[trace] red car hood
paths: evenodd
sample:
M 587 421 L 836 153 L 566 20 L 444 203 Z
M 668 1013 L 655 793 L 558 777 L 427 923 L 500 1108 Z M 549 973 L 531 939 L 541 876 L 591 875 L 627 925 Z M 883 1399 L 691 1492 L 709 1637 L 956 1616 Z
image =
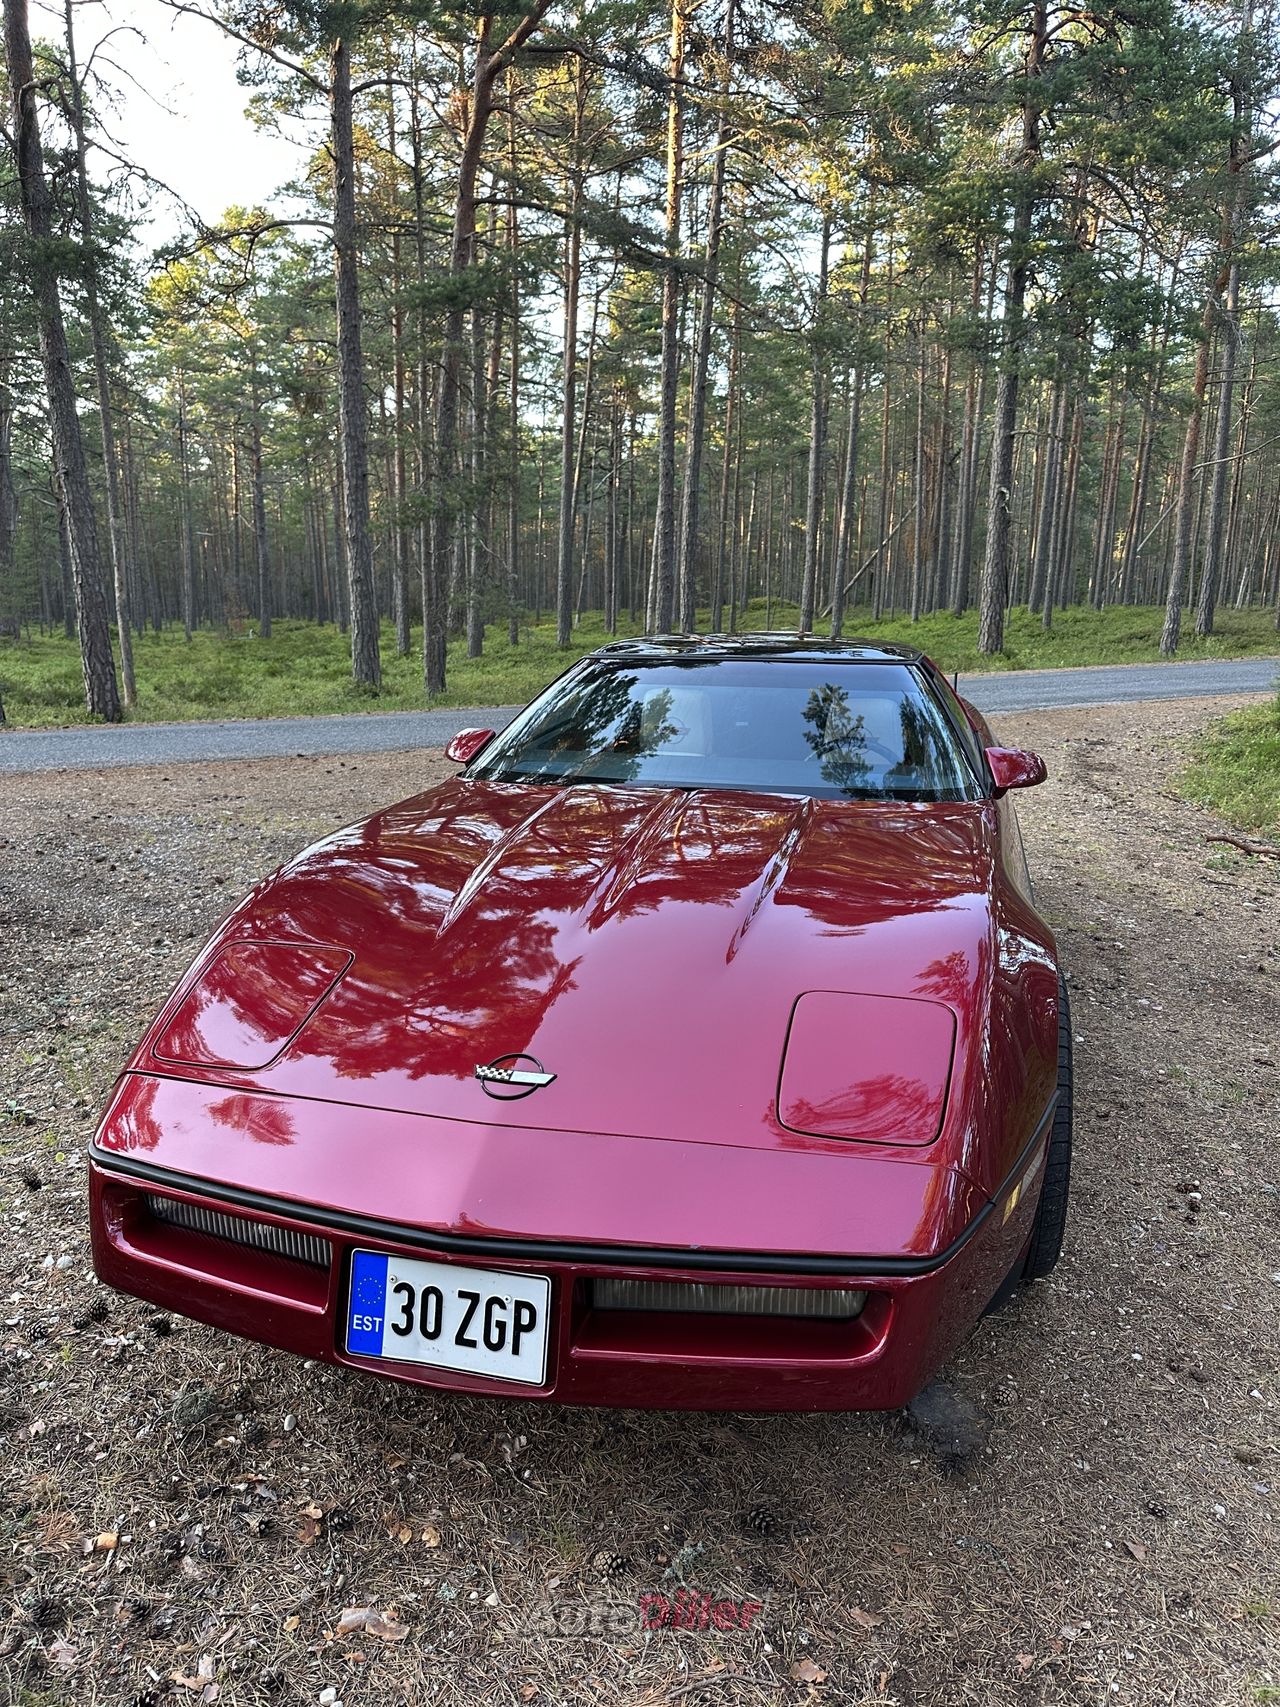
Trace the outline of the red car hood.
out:
M 987 803 L 896 804 L 614 787 L 546 788 L 455 780 L 338 834 L 299 856 L 238 908 L 168 1006 L 131 1063 L 141 1071 L 491 1125 L 799 1148 L 832 1148 L 821 1117 L 779 1119 L 779 1074 L 797 999 L 810 990 L 941 1003 L 948 1042 L 956 1019 L 954 1076 L 964 1071 L 971 1036 L 983 1033 L 992 967 L 993 808 Z M 524 1101 L 497 1101 L 474 1077 L 476 1066 L 515 1052 L 535 1056 L 556 1079 Z M 937 1025 L 925 1027 L 926 1075 L 944 1097 L 949 1066 Z M 911 1005 L 885 1003 L 884 1037 L 911 1033 Z

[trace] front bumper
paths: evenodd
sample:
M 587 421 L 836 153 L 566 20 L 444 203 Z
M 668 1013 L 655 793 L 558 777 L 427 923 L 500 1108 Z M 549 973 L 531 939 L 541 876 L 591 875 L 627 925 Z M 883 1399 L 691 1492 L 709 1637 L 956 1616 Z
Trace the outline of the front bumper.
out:
M 104 1283 L 214 1327 L 292 1352 L 429 1387 L 560 1403 L 682 1409 L 831 1410 L 897 1408 L 908 1402 L 966 1337 L 1026 1245 L 1034 1213 L 1048 1121 L 1042 1121 L 1000 1197 L 989 1201 L 951 1169 L 834 1156 L 801 1156 L 558 1134 L 558 1145 L 579 1138 L 576 1169 L 520 1171 L 523 1190 L 501 1199 L 495 1188 L 514 1135 L 445 1123 L 438 1156 L 423 1143 L 433 1124 L 416 1117 L 249 1097 L 183 1081 L 128 1074 L 117 1088 L 90 1156 L 91 1220 L 95 1267 Z M 536 1387 L 349 1354 L 343 1341 L 352 1256 L 357 1249 L 543 1275 L 552 1283 L 547 1379 Z M 866 1290 L 865 1307 L 852 1321 L 598 1309 L 592 1282 L 605 1277 Z M 315 1185 L 332 1131 L 357 1115 L 366 1132 L 360 1153 L 382 1161 L 349 1184 L 405 1169 L 400 1192 L 369 1188 L 360 1211 L 300 1200 L 278 1188 L 286 1180 Z M 613 1235 L 588 1244 L 531 1232 L 565 1214 L 566 1179 L 578 1188 L 567 1214 Z M 833 1255 L 870 1239 L 874 1223 L 907 1229 L 890 1255 Z M 780 1244 L 798 1227 L 817 1235 L 806 1250 Z M 443 1180 L 468 1193 L 467 1200 L 431 1198 Z M 694 1216 L 707 1232 L 694 1244 L 685 1230 Z M 157 1213 L 167 1203 L 187 1206 L 179 1217 Z
M 983 1215 L 975 1230 L 939 1261 L 861 1260 L 828 1256 L 586 1248 L 544 1241 L 459 1239 L 361 1220 L 345 1228 L 336 1214 L 182 1178 L 145 1162 L 98 1153 L 90 1163 L 90 1213 L 97 1273 L 108 1285 L 261 1344 L 423 1386 L 527 1400 L 681 1410 L 882 1410 L 904 1406 L 962 1342 L 1026 1244 L 1043 1152 L 1030 1154 L 1004 1210 Z M 546 1381 L 536 1388 L 349 1354 L 342 1337 L 354 1250 L 372 1250 L 546 1275 L 551 1281 L 551 1320 Z M 592 1281 L 604 1277 L 865 1289 L 865 1308 L 852 1322 L 594 1309 Z M 185 1205 L 208 1232 L 156 1214 L 157 1201 Z

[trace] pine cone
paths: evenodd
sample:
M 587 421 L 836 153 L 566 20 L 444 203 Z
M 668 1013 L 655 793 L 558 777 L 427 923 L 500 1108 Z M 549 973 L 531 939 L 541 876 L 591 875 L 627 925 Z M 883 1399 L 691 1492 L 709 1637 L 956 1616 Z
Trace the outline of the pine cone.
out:
M 100 1294 L 93 1298 L 86 1310 L 74 1320 L 73 1325 L 76 1329 L 83 1329 L 91 1325 L 100 1324 L 107 1319 L 109 1307 L 105 1298 Z
M 32 1605 L 29 1616 L 32 1624 L 38 1630 L 46 1631 L 59 1628 L 67 1622 L 68 1611 L 64 1602 L 55 1597 L 41 1596 Z
M 745 1527 L 752 1532 L 763 1537 L 773 1536 L 778 1527 L 778 1521 L 773 1511 L 766 1507 L 758 1506 L 752 1508 L 746 1515 L 744 1521 Z

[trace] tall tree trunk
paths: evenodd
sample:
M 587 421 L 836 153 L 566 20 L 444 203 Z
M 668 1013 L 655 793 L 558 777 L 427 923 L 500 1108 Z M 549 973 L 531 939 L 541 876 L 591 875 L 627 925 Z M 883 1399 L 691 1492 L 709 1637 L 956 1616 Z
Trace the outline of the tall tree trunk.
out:
M 5 45 L 13 121 L 14 158 L 25 225 L 32 240 L 30 274 L 48 402 L 56 487 L 67 530 L 86 703 L 90 713 L 118 722 L 121 710 L 97 532 L 58 287 L 53 230 L 53 203 L 44 174 L 26 0 L 4 0 Z
M 130 625 L 129 567 L 126 551 L 107 355 L 106 328 L 99 295 L 97 254 L 86 162 L 87 146 L 82 86 L 77 65 L 74 38 L 72 0 L 65 0 L 64 14 L 68 64 L 70 117 L 76 152 L 76 192 L 78 220 L 83 256 L 83 283 L 91 337 L 105 476 L 108 533 L 115 599 L 117 635 L 120 655 L 120 683 L 125 707 L 131 707 L 137 702 Z
M 436 417 L 436 504 L 431 530 L 429 600 L 424 639 L 425 684 L 428 693 L 444 691 L 448 616 L 448 577 L 456 555 L 459 506 L 450 488 L 456 471 L 458 430 L 466 305 L 461 292 L 455 292 L 445 322 Z M 496 81 L 543 18 L 551 0 L 536 0 L 497 51 L 491 45 L 494 14 L 484 13 L 478 23 L 474 68 L 460 163 L 448 269 L 455 280 L 471 266 L 474 253 L 477 200 L 476 187 L 488 124 L 494 109 Z
M 1032 173 L 1040 155 L 1040 115 L 1038 81 L 1042 71 L 1047 37 L 1047 0 L 1034 0 L 1024 67 L 1020 177 L 1015 194 L 1005 293 L 1001 362 L 995 405 L 985 554 L 980 592 L 978 649 L 985 654 L 1003 651 L 1005 610 L 1008 602 L 1014 454 L 1023 345 L 1025 338 L 1025 300 L 1031 260 L 1030 241 L 1037 198 Z
M 509 192 L 507 208 L 507 247 L 510 272 L 510 306 L 511 322 L 508 403 L 509 460 L 508 467 L 507 578 L 508 642 L 513 647 L 519 643 L 520 509 L 521 472 L 520 415 L 520 369 L 521 355 L 520 322 L 521 303 L 518 272 L 520 254 L 517 197 L 517 160 L 516 102 L 518 89 L 517 74 L 514 67 L 509 70 L 507 88 L 507 129 Z
M 14 397 L 9 385 L 10 357 L 0 352 L 0 587 L 8 586 L 12 574 L 15 538 L 17 526 L 17 503 L 12 471 L 12 431 L 14 412 Z M 5 722 L 3 702 L 0 698 L 0 726 Z
M 1248 374 L 1241 399 L 1234 473 L 1227 515 L 1224 579 L 1227 583 L 1238 577 L 1237 609 L 1251 602 L 1251 587 L 1253 568 L 1259 556 L 1257 536 L 1246 541 L 1243 536 L 1245 477 L 1248 460 L 1249 424 L 1253 414 L 1258 362 L 1258 339 L 1256 326 Z M 1255 503 L 1259 514 L 1265 508 L 1260 481 Z M 1258 319 L 1260 323 L 1262 310 L 1259 306 Z
M 64 638 L 69 639 L 75 638 L 77 631 L 77 617 L 75 589 L 71 547 L 66 509 L 59 500 L 55 489 L 55 504 L 57 512 L 59 553 L 60 583 Z
M 744 431 L 742 399 L 741 318 L 735 314 L 734 328 L 737 398 L 734 414 L 732 441 L 726 444 L 726 451 L 731 454 L 732 462 L 729 496 L 730 538 L 729 572 L 730 594 L 730 630 L 736 631 L 739 615 L 745 613 L 748 600 L 748 579 L 749 565 L 745 553 L 740 548 L 740 531 L 739 526 L 742 480 Z M 741 273 L 739 269 L 739 289 L 741 282 Z
M 953 510 L 951 469 L 956 457 L 951 448 L 952 420 L 953 348 L 948 340 L 943 352 L 937 433 L 936 476 L 933 504 L 933 520 L 930 534 L 932 557 L 928 611 L 932 613 L 946 606 L 949 594 L 948 573 Z M 948 304 L 948 320 L 955 319 L 955 306 L 953 298 Z
M 710 631 L 717 634 L 722 629 L 726 558 L 729 559 L 730 630 L 736 625 L 736 607 L 732 571 L 730 497 L 734 439 L 737 428 L 736 412 L 742 338 L 741 249 L 739 245 L 731 323 L 729 356 L 723 429 L 724 435 L 716 538 L 713 559 L 710 619 Z
M 331 144 L 333 153 L 333 233 L 337 321 L 338 405 L 343 478 L 345 535 L 349 587 L 352 676 L 357 683 L 377 690 L 381 680 L 379 620 L 374 583 L 369 504 L 367 430 L 355 193 L 355 172 L 349 39 L 341 34 L 332 43 L 330 65 Z
M 678 553 L 680 627 L 690 632 L 696 627 L 696 572 L 700 526 L 701 476 L 704 447 L 709 365 L 722 235 L 726 161 L 733 134 L 727 106 L 735 41 L 735 19 L 737 0 L 726 0 L 723 42 L 724 64 L 721 95 L 725 103 L 718 122 L 707 212 L 707 230 L 702 295 L 692 371 Z
M 181 568 L 181 606 L 185 641 L 191 642 L 196 621 L 194 557 L 193 548 L 188 448 L 188 424 L 185 383 L 185 373 L 179 371 L 178 416 L 179 509 Z
M 485 507 L 482 490 L 487 413 L 486 384 L 486 317 L 478 303 L 471 309 L 470 437 L 467 484 L 469 488 L 468 549 L 466 577 L 466 634 L 468 658 L 473 659 L 483 654 L 482 570 L 487 546 L 485 535 Z
M 568 648 L 572 634 L 573 552 L 576 530 L 576 468 L 575 455 L 577 394 L 578 328 L 581 262 L 581 228 L 580 211 L 583 189 L 582 140 L 588 84 L 586 59 L 579 55 L 575 66 L 574 117 L 566 201 L 560 486 L 558 519 L 555 598 L 558 648 Z
M 856 321 L 857 352 L 855 362 L 850 374 L 847 433 L 839 532 L 831 585 L 831 637 L 837 639 L 842 637 L 848 574 L 855 534 L 854 519 L 854 500 L 858 487 L 859 471 L 858 458 L 864 363 L 863 342 L 873 254 L 873 222 L 869 208 L 861 270 Z
M 419 90 L 420 80 L 416 36 L 413 47 L 408 94 L 414 212 L 415 280 L 418 296 L 415 318 L 416 353 L 415 372 L 415 435 L 414 464 L 416 492 L 421 499 L 428 485 L 434 404 L 429 375 L 429 344 L 426 299 L 426 229 L 423 139 Z M 428 680 L 433 666 L 432 623 L 436 583 L 432 547 L 433 533 L 426 519 L 420 516 L 414 533 L 423 617 L 423 680 Z M 444 652 L 440 653 L 440 666 L 443 670 Z
M 825 341 L 831 231 L 831 215 L 824 211 L 819 254 L 819 271 L 811 338 L 811 402 L 810 439 L 806 493 L 805 542 L 798 628 L 802 634 L 812 631 L 814 623 L 820 552 L 820 535 L 824 490 L 824 472 L 828 415 L 828 365 Z
M 608 465 L 607 469 L 604 616 L 606 631 L 616 635 L 618 621 L 622 531 L 620 523 L 620 503 L 622 439 L 622 403 L 620 386 L 615 382 L 610 399 Z
M 975 518 L 977 514 L 982 454 L 983 431 L 989 382 L 990 365 L 984 360 L 980 364 L 975 396 L 972 370 L 966 397 L 966 430 L 961 460 L 962 506 L 957 527 L 950 602 L 952 613 L 959 617 L 968 608 L 972 575 Z M 973 309 L 976 320 L 981 300 L 982 246 L 979 239 L 975 260 Z M 986 319 L 991 320 L 997 284 L 997 270 L 994 259 L 987 286 Z
M 574 529 L 581 510 L 582 491 L 587 470 L 589 442 L 593 425 L 593 412 L 600 313 L 607 285 L 602 281 L 594 294 L 582 388 L 582 400 L 573 461 L 571 518 Z M 579 587 L 584 573 L 584 564 L 579 564 Z M 575 609 L 581 614 L 581 597 Z
M 626 544 L 626 574 L 628 613 L 633 625 L 637 620 L 639 584 L 637 548 L 636 531 L 637 498 L 636 493 L 636 462 L 637 414 L 634 406 L 628 410 L 627 429 L 627 477 L 624 528 Z
M 976 364 L 972 364 L 966 384 L 962 422 L 955 535 L 951 564 L 949 603 L 952 614 L 958 617 L 967 609 L 972 541 L 971 529 L 973 510 L 974 483 L 971 478 L 975 437 L 977 430 L 977 385 Z
M 1109 600 L 1115 552 L 1115 533 L 1117 502 L 1121 469 L 1124 463 L 1130 394 L 1126 376 L 1123 382 L 1118 374 L 1113 373 L 1108 410 L 1108 428 L 1104 445 L 1097 511 L 1096 535 L 1092 562 L 1090 598 L 1095 609 L 1102 610 Z M 1116 416 L 1116 404 L 1119 396 L 1119 412 Z
M 676 566 L 675 477 L 676 459 L 676 409 L 679 369 L 680 273 L 678 268 L 683 190 L 684 114 L 683 88 L 687 21 L 686 0 L 672 0 L 667 131 L 665 242 L 661 312 L 661 356 L 657 432 L 657 491 L 648 610 L 649 626 L 660 633 L 670 631 L 675 624 Z
M 241 447 L 236 422 L 233 426 L 231 440 L 231 481 L 229 505 L 229 523 L 232 589 L 232 601 L 235 612 L 239 615 L 243 602 L 243 571 L 241 534 L 240 463 Z
M 1179 643 L 1183 603 L 1189 573 L 1196 517 L 1197 482 L 1196 475 L 1203 410 L 1208 378 L 1213 326 L 1220 286 L 1216 277 L 1207 290 L 1197 343 L 1190 408 L 1185 429 L 1176 487 L 1176 515 L 1172 561 L 1167 589 L 1165 617 L 1160 643 L 1161 653 L 1175 655 Z
M 1226 270 L 1225 291 L 1221 315 L 1222 343 L 1218 405 L 1204 561 L 1197 608 L 1196 633 L 1203 638 L 1212 635 L 1223 553 L 1224 510 L 1239 339 L 1240 244 L 1246 209 L 1246 178 L 1244 164 L 1249 116 L 1245 87 L 1246 46 L 1252 34 L 1252 0 L 1243 0 L 1240 24 L 1240 49 L 1232 82 L 1233 128 L 1229 151 L 1228 211 L 1224 231 Z
M 925 317 L 922 309 L 918 329 L 915 441 L 913 465 L 913 514 L 910 601 L 910 618 L 913 623 L 920 619 L 921 604 L 926 523 L 925 516 L 925 488 L 926 450 L 925 446 L 927 358 L 925 335 Z
M 1055 533 L 1056 544 L 1053 583 L 1059 608 L 1064 608 L 1073 601 L 1073 587 L 1075 548 L 1075 525 L 1079 494 L 1079 471 L 1084 435 L 1085 414 L 1082 399 L 1088 390 L 1083 381 L 1077 388 L 1064 478 L 1059 484 L 1059 512 Z M 1052 622 L 1051 602 L 1047 592 L 1042 621 L 1047 630 Z
M 408 587 L 408 532 L 405 514 L 407 485 L 406 416 L 406 370 L 401 239 L 398 232 L 393 232 L 391 240 L 391 320 L 394 404 L 393 499 L 393 542 L 391 604 L 398 656 L 408 656 L 411 644 Z M 387 115 L 388 149 L 392 165 L 392 194 L 399 190 L 399 173 L 394 82 L 389 65 L 387 84 Z
M 1047 413 L 1048 428 L 1043 457 L 1043 469 L 1037 513 L 1032 562 L 1027 591 L 1028 611 L 1036 612 L 1052 602 L 1053 527 L 1057 512 L 1059 482 L 1063 458 L 1063 444 L 1067 411 L 1067 388 L 1060 374 L 1055 378 L 1051 389 Z M 1050 589 L 1046 602 L 1046 588 Z
M 134 636 L 142 635 L 145 627 L 146 606 L 145 577 L 141 546 L 141 525 L 137 469 L 133 451 L 132 420 L 126 408 L 123 418 L 123 431 L 120 444 L 120 461 L 127 542 L 126 561 L 131 570 L 129 603 Z
M 257 578 L 257 600 L 260 637 L 270 639 L 272 631 L 272 603 L 271 570 L 265 503 L 261 428 L 255 389 L 251 425 L 252 498 Z
M 1133 602 L 1134 585 L 1140 550 L 1156 428 L 1156 407 L 1159 399 L 1161 363 L 1149 381 L 1143 401 L 1137 456 L 1130 493 L 1121 556 L 1118 589 L 1118 601 L 1123 605 Z
M 885 274 L 885 294 L 881 399 L 879 474 L 877 516 L 877 547 L 874 560 L 871 589 L 872 621 L 879 621 L 887 603 L 889 572 L 888 532 L 891 513 L 891 487 L 890 466 L 892 431 L 892 358 L 895 260 L 894 253 L 895 230 L 891 224 L 887 238 Z
M 349 629 L 349 601 L 350 593 L 345 516 L 344 472 L 340 450 L 335 449 L 333 497 L 335 582 L 334 591 L 339 632 L 345 636 Z

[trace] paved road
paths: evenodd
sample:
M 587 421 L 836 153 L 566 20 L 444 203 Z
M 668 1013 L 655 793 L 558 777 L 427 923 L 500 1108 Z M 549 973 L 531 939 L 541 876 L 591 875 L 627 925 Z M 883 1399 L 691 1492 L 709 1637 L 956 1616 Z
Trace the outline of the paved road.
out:
M 159 765 L 239 759 L 396 751 L 443 745 L 457 730 L 470 726 L 501 727 L 515 714 L 516 707 L 481 708 L 236 721 L 135 724 L 27 731 L 0 730 L 0 773 L 138 765 Z M 1273 692 L 1280 674 L 1280 657 L 1000 673 L 960 677 L 960 690 L 983 711 L 992 714 L 1171 698 Z
M 1012 672 L 960 677 L 960 691 L 985 714 L 996 715 L 1014 712 L 1136 702 L 1144 700 L 1275 692 L 1280 686 L 1280 656 L 1218 661 L 1198 661 Z
M 473 726 L 500 727 L 514 715 L 517 707 L 505 707 L 247 720 L 165 723 L 144 723 L 49 730 L 0 731 L 0 772 L 213 762 L 222 760 L 398 751 L 441 746 L 460 729 Z

